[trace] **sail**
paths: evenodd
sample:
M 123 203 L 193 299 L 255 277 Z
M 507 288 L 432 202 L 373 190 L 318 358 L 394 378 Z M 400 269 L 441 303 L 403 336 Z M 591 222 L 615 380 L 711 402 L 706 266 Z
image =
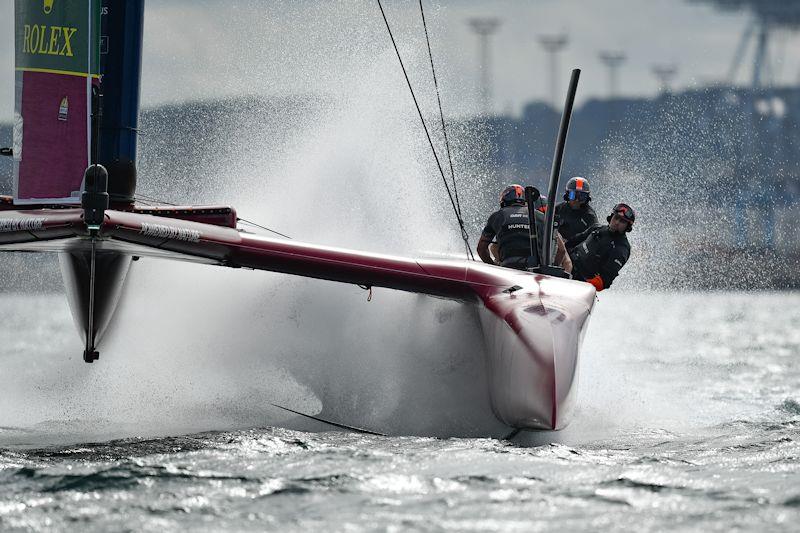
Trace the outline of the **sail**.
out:
M 48 203 L 79 204 L 82 176 L 91 158 L 91 99 L 92 85 L 98 78 L 100 0 L 15 0 L 15 91 L 13 195 L 15 204 Z

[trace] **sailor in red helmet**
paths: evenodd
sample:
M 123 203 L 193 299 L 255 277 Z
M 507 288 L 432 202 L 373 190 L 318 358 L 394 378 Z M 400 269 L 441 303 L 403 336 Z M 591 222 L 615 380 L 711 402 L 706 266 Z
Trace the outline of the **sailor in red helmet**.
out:
M 555 219 L 558 225 L 558 230 L 565 242 L 568 250 L 580 243 L 582 239 L 576 241 L 576 237 L 593 227 L 600 225 L 596 213 L 590 204 L 591 199 L 588 179 L 581 177 L 573 177 L 568 181 L 563 198 L 565 200 L 555 206 Z
M 536 201 L 534 206 L 536 210 L 540 211 L 542 213 L 546 213 L 547 209 L 547 197 L 544 195 L 540 195 Z M 499 247 L 497 242 L 492 242 L 489 247 L 490 252 L 492 257 L 499 258 Z M 537 215 L 537 221 L 539 218 Z
M 570 250 L 573 266 L 573 278 L 591 283 L 599 291 L 609 288 L 630 256 L 631 248 L 627 238 L 626 233 L 631 231 L 635 220 L 635 212 L 630 206 L 624 203 L 619 203 L 614 208 L 611 214 L 606 218 L 609 224 L 589 229 L 575 238 L 582 238 L 582 243 Z
M 521 185 L 513 184 L 504 189 L 500 196 L 500 209 L 491 215 L 482 233 L 477 246 L 478 255 L 485 263 L 523 270 L 528 268 L 528 258 L 531 254 L 529 218 L 524 189 Z M 554 232 L 554 240 L 556 248 L 555 264 L 570 272 L 572 265 L 562 239 Z M 543 243 L 545 216 L 538 208 L 535 212 L 538 242 Z M 540 255 L 538 249 L 534 256 L 538 260 Z M 496 239 L 496 248 L 491 243 Z M 490 253 L 490 245 L 492 245 L 492 253 Z

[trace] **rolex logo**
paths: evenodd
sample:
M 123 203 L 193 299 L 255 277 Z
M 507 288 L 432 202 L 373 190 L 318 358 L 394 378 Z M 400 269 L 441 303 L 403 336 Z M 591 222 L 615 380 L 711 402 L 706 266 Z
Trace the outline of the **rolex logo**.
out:
M 49 14 L 51 13 L 53 8 L 54 0 L 43 0 L 43 10 L 45 14 Z

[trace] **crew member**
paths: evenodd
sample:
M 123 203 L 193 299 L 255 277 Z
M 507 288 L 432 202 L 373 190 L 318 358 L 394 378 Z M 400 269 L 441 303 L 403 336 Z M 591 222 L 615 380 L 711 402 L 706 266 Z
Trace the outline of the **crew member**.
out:
M 598 292 L 610 287 L 613 281 L 629 258 L 631 249 L 626 233 L 631 231 L 635 220 L 635 212 L 628 204 L 620 203 L 614 207 L 611 215 L 607 217 L 608 224 L 586 230 L 583 234 L 578 235 L 582 241 L 579 245 L 569 251 L 573 262 L 573 278 L 591 283 Z
M 535 202 L 535 209 L 543 213 L 546 213 L 548 205 L 547 196 L 542 194 L 539 197 Z
M 591 199 L 588 179 L 581 177 L 573 177 L 568 181 L 564 195 L 564 201 L 555 206 L 555 219 L 557 223 L 559 232 L 564 240 L 568 250 L 574 247 L 582 241 L 575 238 L 588 229 L 599 225 L 597 215 L 590 204 Z
M 535 209 L 545 214 L 547 210 L 547 197 L 541 194 L 535 202 Z M 499 248 L 497 242 L 492 242 L 489 247 L 489 250 L 493 258 L 499 258 Z
M 515 184 L 505 188 L 500 197 L 500 209 L 491 215 L 482 233 L 477 246 L 478 255 L 485 263 L 523 270 L 528 267 L 528 259 L 531 254 L 529 220 L 528 210 L 523 187 Z M 555 231 L 553 236 L 557 249 L 555 259 L 555 264 L 562 267 L 567 272 L 571 272 L 572 264 L 562 240 Z M 535 210 L 537 236 L 538 242 L 542 243 L 544 239 L 544 214 Z M 494 259 L 489 248 L 494 238 L 498 242 Z M 540 253 L 536 249 L 534 257 L 539 261 Z

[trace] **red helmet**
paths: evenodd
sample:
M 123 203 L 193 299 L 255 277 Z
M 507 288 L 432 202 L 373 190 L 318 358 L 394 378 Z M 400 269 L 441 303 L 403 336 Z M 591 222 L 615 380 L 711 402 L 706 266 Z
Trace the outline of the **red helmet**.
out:
M 524 187 L 517 184 L 513 184 L 506 187 L 502 192 L 500 196 L 500 203 L 501 207 L 505 207 L 514 204 L 522 205 L 526 204 Z
M 628 223 L 626 231 L 628 232 L 632 231 L 632 228 L 635 221 L 635 213 L 633 209 L 628 205 L 624 203 L 618 203 L 613 209 L 611 215 L 607 216 L 607 221 L 610 222 L 613 215 L 618 214 L 622 216 Z

